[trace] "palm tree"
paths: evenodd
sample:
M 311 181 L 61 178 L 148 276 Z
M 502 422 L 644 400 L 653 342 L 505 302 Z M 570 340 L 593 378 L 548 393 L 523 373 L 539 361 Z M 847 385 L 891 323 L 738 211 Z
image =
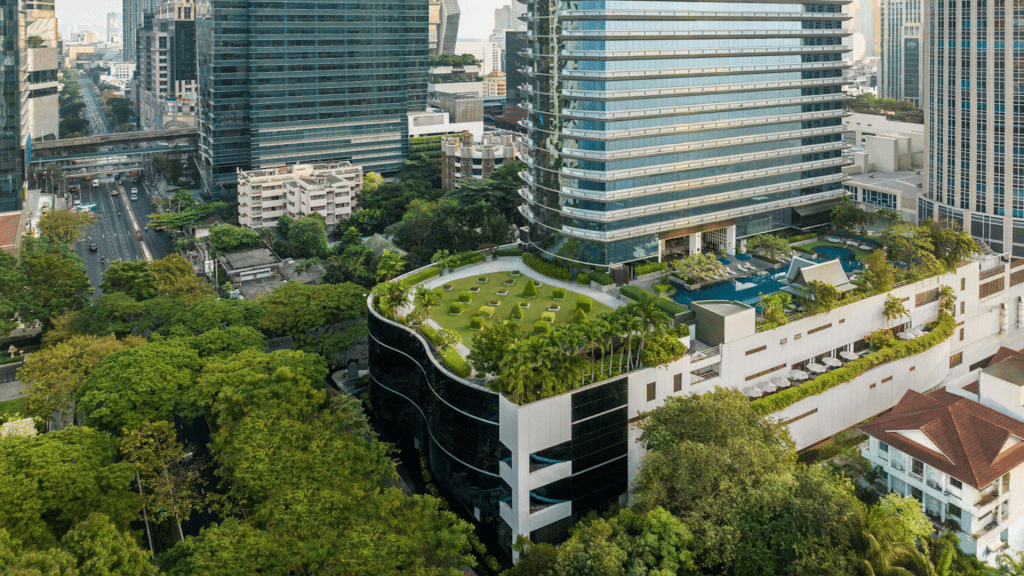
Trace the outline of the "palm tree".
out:
M 952 314 L 954 309 L 954 305 L 957 298 L 954 289 L 948 285 L 944 285 L 939 288 L 939 312 L 940 316 L 944 312 L 948 314 Z
M 430 319 L 430 309 L 438 304 L 442 297 L 442 293 L 439 288 L 429 289 L 422 285 L 417 287 L 414 296 L 414 304 L 417 309 L 421 310 L 424 318 Z
M 998 556 L 997 561 L 1002 574 L 1006 576 L 1024 576 L 1024 554 L 1018 552 L 1012 555 L 1004 553 Z
M 900 299 L 892 295 L 890 295 L 884 303 L 883 316 L 888 324 L 895 320 L 904 316 L 910 317 L 909 312 Z
M 587 343 L 586 347 L 590 357 L 591 369 L 591 383 L 595 382 L 595 349 L 601 347 L 603 355 L 603 341 L 604 335 L 601 324 L 604 323 L 603 320 L 593 320 L 589 319 L 579 325 L 580 333 L 583 335 Z
M 631 370 L 639 364 L 639 349 L 637 355 L 637 361 L 634 365 L 633 358 L 633 348 L 632 346 L 634 335 L 639 334 L 641 339 L 645 330 L 644 322 L 642 318 L 635 316 L 626 318 L 625 327 L 627 334 L 627 370 Z
M 858 503 L 852 512 L 850 519 L 851 536 L 849 541 L 853 556 L 852 560 L 857 574 L 865 576 L 933 576 L 934 568 L 929 558 L 919 550 L 913 542 L 904 541 L 900 538 L 902 519 L 897 515 L 893 515 L 880 506 L 868 506 Z

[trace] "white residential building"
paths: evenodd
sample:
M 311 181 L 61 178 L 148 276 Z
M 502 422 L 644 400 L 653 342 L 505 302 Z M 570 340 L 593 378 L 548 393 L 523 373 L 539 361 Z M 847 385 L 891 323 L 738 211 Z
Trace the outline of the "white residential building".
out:
M 315 212 L 323 216 L 329 229 L 352 214 L 358 194 L 362 191 L 363 168 L 346 162 L 339 163 L 306 165 L 300 164 L 283 167 L 246 171 L 238 170 L 238 187 L 239 221 L 241 226 L 254 229 L 276 226 L 278 218 L 286 214 L 295 219 Z
M 981 372 L 979 380 L 964 387 L 951 387 L 924 394 L 908 391 L 892 411 L 859 428 L 870 436 L 870 443 L 861 453 L 880 471 L 887 490 L 919 499 L 925 512 L 941 530 L 955 531 L 964 552 L 994 565 L 1000 553 L 1024 550 L 1024 431 L 1022 400 L 1024 381 L 1024 354 L 1005 349 Z

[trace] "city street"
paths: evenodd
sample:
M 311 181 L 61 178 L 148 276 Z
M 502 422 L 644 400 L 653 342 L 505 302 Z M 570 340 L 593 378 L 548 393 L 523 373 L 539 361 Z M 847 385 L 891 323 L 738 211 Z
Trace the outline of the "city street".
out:
M 88 276 L 92 285 L 97 288 L 93 298 L 102 294 L 98 289 L 103 271 L 115 260 L 129 261 L 144 258 L 137 240 L 137 235 L 125 210 L 121 196 L 111 196 L 110 192 L 117 186 L 113 178 L 102 178 L 98 188 L 93 188 L 90 181 L 80 182 L 82 192 L 71 195 L 73 200 L 81 200 L 82 204 L 96 204 L 94 211 L 97 221 L 77 244 L 76 249 L 85 262 Z M 132 187 L 139 188 L 138 201 L 128 202 L 154 259 L 162 258 L 173 252 L 173 241 L 165 234 L 146 229 L 149 215 L 155 212 L 149 191 L 144 184 L 132 184 L 126 175 L 124 196 L 129 199 Z M 89 251 L 89 245 L 96 242 L 97 252 Z M 101 257 L 104 262 L 101 266 Z

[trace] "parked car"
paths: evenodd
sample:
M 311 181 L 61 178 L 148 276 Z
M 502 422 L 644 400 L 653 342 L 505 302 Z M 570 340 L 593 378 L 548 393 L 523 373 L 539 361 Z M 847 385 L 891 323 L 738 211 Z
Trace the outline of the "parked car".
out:
M 133 196 L 137 195 L 138 191 L 138 189 L 134 187 L 131 189 L 131 193 Z

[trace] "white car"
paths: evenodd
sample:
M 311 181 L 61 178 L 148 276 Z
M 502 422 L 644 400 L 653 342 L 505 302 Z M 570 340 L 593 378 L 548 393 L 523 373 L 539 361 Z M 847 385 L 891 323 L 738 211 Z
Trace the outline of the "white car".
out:
M 99 181 L 94 179 L 92 182 L 92 188 L 99 188 L 100 186 L 100 185 Z
M 138 192 L 138 189 L 133 187 L 131 190 L 131 192 L 132 196 L 136 196 Z

